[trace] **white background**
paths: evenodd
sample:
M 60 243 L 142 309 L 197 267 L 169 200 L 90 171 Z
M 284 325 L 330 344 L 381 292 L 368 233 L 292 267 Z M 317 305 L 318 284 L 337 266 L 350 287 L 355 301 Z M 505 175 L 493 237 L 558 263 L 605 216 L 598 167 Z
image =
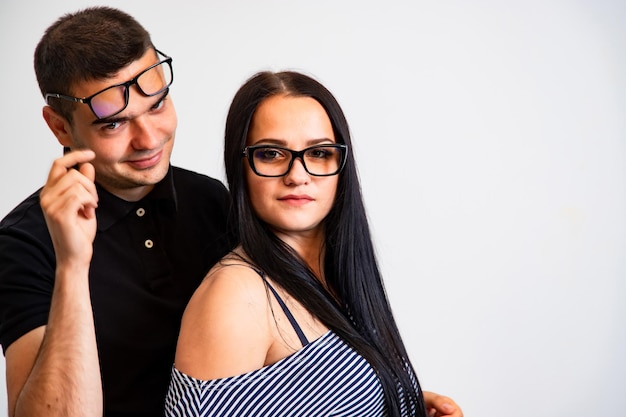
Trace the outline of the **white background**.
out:
M 259 69 L 298 69 L 315 76 L 336 94 L 351 124 L 366 203 L 390 297 L 404 337 L 424 388 L 452 396 L 462 406 L 467 417 L 589 416 L 623 415 L 626 404 L 626 255 L 626 4 L 622 1 L 541 1 L 387 0 L 378 2 L 353 0 L 283 1 L 112 0 L 107 3 L 127 10 L 149 29 L 158 48 L 173 56 L 175 76 L 172 94 L 180 117 L 173 163 L 223 179 L 222 134 L 227 107 L 238 86 Z M 62 150 L 39 116 L 42 105 L 32 67 L 33 49 L 46 27 L 62 14 L 97 2 L 70 0 L 61 2 L 17 0 L 0 4 L 1 90 L 0 217 L 44 182 L 51 162 Z M 6 412 L 6 394 L 0 397 L 0 415 Z

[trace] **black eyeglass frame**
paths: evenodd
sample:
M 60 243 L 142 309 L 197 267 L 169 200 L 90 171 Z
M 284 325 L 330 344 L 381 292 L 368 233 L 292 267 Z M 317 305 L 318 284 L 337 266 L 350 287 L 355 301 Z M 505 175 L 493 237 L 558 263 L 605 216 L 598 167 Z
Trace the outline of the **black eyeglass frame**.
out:
M 166 58 L 150 66 L 142 71 L 130 80 L 125 82 L 109 86 L 87 97 L 79 98 L 58 93 L 46 93 L 44 97 L 46 103 L 49 104 L 49 98 L 57 98 L 79 103 L 87 104 L 92 112 L 98 120 L 106 119 L 114 116 L 125 110 L 129 103 L 130 87 L 133 85 L 137 85 L 138 90 L 147 97 L 155 96 L 168 90 L 172 84 L 174 79 L 174 75 L 172 65 L 172 57 L 169 56 L 154 48 L 157 53 Z M 92 99 L 103 92 L 113 88 L 121 87 L 125 87 L 124 100 L 124 106 L 118 111 L 104 117 L 98 116 L 91 104 Z M 138 83 L 139 78 L 148 71 L 164 63 L 167 63 L 170 69 L 171 79 L 169 83 L 157 92 L 150 94 L 145 93 L 144 91 Z
M 339 174 L 343 169 L 347 161 L 348 147 L 344 144 L 332 143 L 334 144 L 319 144 L 308 147 L 299 151 L 295 151 L 288 148 L 276 145 L 272 145 L 266 144 L 246 146 L 242 151 L 242 157 L 246 158 L 252 170 L 257 176 L 274 178 L 277 177 L 282 177 L 288 174 L 290 171 L 296 158 L 300 159 L 305 170 L 310 175 L 320 177 L 333 176 Z M 254 151 L 263 148 L 277 149 L 291 153 L 291 159 L 285 172 L 279 175 L 270 175 L 262 174 L 258 172 L 254 163 Z M 341 161 L 336 171 L 328 174 L 316 174 L 309 171 L 303 157 L 306 152 L 318 148 L 331 148 L 338 149 L 341 154 Z

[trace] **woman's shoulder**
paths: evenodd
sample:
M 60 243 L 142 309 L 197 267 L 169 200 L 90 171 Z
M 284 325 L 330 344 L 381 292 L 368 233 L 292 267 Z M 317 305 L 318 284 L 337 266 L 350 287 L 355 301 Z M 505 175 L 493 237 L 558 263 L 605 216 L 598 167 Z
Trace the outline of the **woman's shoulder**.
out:
M 267 299 L 262 272 L 251 264 L 246 258 L 235 256 L 231 252 L 220 260 L 217 264 L 212 267 L 196 291 L 193 298 L 201 297 L 207 300 L 222 300 L 226 299 L 232 302 L 238 300 L 249 303 Z
M 257 271 L 245 263 L 226 260 L 214 266 L 193 294 L 185 310 L 182 323 L 191 322 L 195 331 L 201 331 L 209 334 L 214 333 L 219 337 L 219 332 L 226 328 L 237 328 L 244 329 L 253 326 L 259 326 L 267 315 L 268 308 L 267 293 L 264 281 Z
M 209 273 L 193 295 L 183 315 L 176 356 L 176 367 L 184 372 L 199 379 L 209 379 L 235 375 L 262 367 L 272 339 L 268 317 L 270 317 L 265 286 L 260 275 L 246 263 L 223 259 Z

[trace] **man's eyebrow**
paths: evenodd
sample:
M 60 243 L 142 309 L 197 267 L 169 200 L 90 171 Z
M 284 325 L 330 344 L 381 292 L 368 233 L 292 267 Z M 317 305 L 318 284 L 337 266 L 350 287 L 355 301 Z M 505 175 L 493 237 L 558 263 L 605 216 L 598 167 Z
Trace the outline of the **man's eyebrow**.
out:
M 125 122 L 131 119 L 128 117 L 111 117 L 109 118 L 101 119 L 97 119 L 92 122 L 93 127 L 94 126 L 103 125 L 117 123 Z

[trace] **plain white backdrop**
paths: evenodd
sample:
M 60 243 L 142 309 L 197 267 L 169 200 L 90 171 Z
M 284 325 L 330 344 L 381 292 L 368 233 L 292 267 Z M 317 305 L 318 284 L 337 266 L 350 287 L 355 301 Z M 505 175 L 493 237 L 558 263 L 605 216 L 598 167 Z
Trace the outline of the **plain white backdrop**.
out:
M 117 6 L 135 16 L 151 33 L 156 46 L 173 57 L 175 79 L 171 93 L 179 115 L 179 129 L 172 163 L 223 179 L 222 136 L 227 106 L 239 85 L 257 70 L 297 69 L 314 76 L 334 92 L 350 121 L 364 194 L 390 298 L 402 332 L 424 388 L 449 395 L 461 405 L 467 417 L 496 417 L 620 415 L 626 407 L 626 219 L 626 5 L 619 0 L 442 1 L 365 1 L 349 0 L 287 1 L 112 0 L 108 2 L 65 0 L 61 2 L 18 0 L 0 3 L 0 124 L 2 132 L 0 159 L 0 218 L 45 181 L 51 162 L 63 151 L 41 119 L 42 102 L 32 67 L 33 49 L 46 27 L 62 14 L 97 3 Z M 0 378 L 0 417 L 7 413 L 4 377 Z

